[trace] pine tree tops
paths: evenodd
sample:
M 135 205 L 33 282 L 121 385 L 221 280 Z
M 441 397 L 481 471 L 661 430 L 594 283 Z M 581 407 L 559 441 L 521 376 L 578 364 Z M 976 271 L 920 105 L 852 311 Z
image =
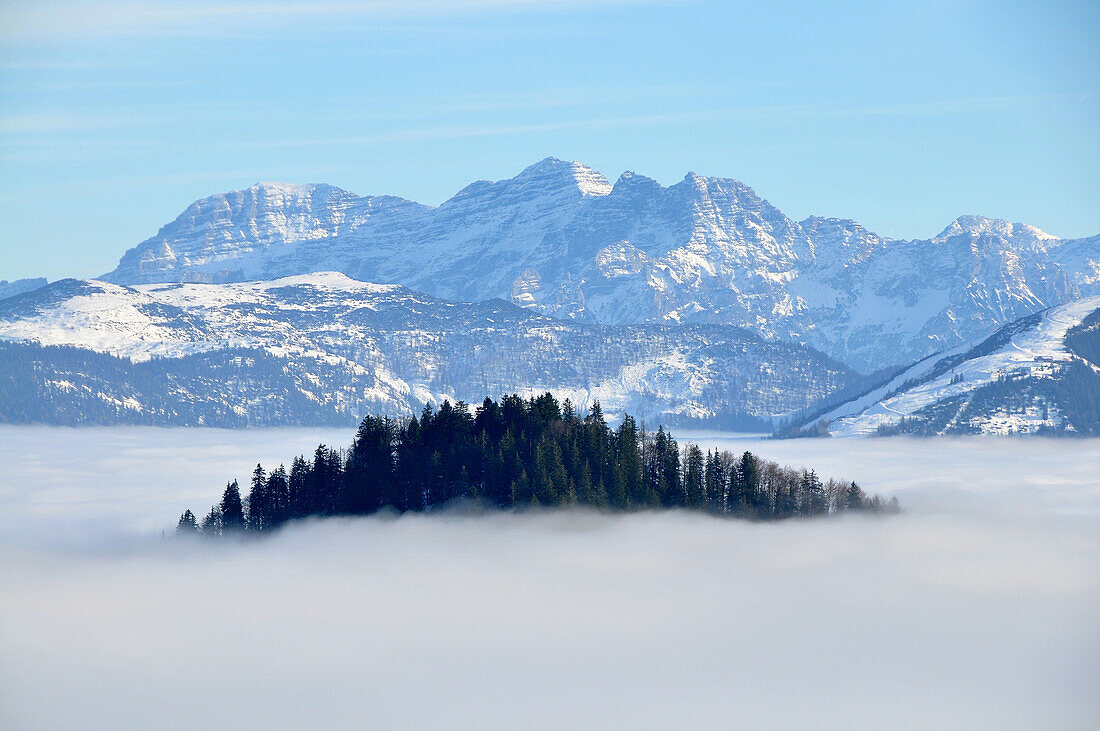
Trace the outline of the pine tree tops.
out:
M 196 517 L 189 508 L 181 516 L 177 525 L 177 532 L 192 534 L 197 532 L 198 528 Z
M 234 480 L 226 485 L 220 505 L 221 525 L 223 531 L 239 531 L 245 528 L 245 518 L 243 506 L 237 481 Z
M 182 515 L 176 530 L 214 535 L 241 531 L 260 532 L 274 529 L 288 521 L 311 516 L 371 514 L 379 510 L 426 511 L 455 500 L 471 500 L 494 509 L 585 506 L 616 511 L 662 508 L 681 508 L 759 520 L 836 513 L 851 510 L 896 511 L 896 500 L 888 503 L 877 497 L 869 499 L 855 483 L 830 480 L 824 484 L 813 470 L 791 470 L 746 452 L 739 457 L 715 450 L 705 453 L 695 444 L 680 445 L 662 426 L 652 435 L 626 415 L 614 430 L 609 427 L 597 402 L 583 417 L 568 400 L 561 404 L 549 393 L 530 399 L 506 395 L 498 403 L 487 397 L 472 413 L 467 404 L 444 402 L 437 411 L 427 406 L 419 416 L 401 422 L 369 415 L 362 420 L 349 449 L 339 451 L 320 444 L 311 458 L 295 457 L 289 472 L 282 465 L 269 473 L 258 463 L 253 471 L 248 498 L 243 501 L 236 480 L 227 484 L 221 500 L 199 524 L 189 510 Z
M 704 476 L 705 466 L 703 454 L 700 448 L 694 444 L 689 444 L 684 449 L 684 466 L 683 487 L 684 503 L 688 508 L 703 509 L 707 507 Z

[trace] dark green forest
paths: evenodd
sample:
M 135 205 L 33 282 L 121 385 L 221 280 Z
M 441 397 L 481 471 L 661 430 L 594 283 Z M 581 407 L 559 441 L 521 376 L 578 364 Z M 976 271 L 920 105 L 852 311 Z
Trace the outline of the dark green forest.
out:
M 549 393 L 528 400 L 512 394 L 496 402 L 489 398 L 472 411 L 466 404 L 445 402 L 436 410 L 426 406 L 420 416 L 402 420 L 373 416 L 364 417 L 349 449 L 339 450 L 320 444 L 310 459 L 303 456 L 269 471 L 257 464 L 246 498 L 235 480 L 227 485 L 221 499 L 200 521 L 189 509 L 179 520 L 178 531 L 219 534 L 241 531 L 266 531 L 293 520 L 314 516 L 365 515 L 380 511 L 428 511 L 456 500 L 467 500 L 491 509 L 582 506 L 609 511 L 680 508 L 759 520 L 834 514 L 850 510 L 896 512 L 897 502 L 869 496 L 854 482 L 820 479 L 814 471 L 785 468 L 746 452 L 740 456 L 718 451 L 703 452 L 696 444 L 681 446 L 663 427 L 649 433 L 628 415 L 614 429 L 605 421 L 598 403 L 582 416 L 567 399 L 561 404 Z

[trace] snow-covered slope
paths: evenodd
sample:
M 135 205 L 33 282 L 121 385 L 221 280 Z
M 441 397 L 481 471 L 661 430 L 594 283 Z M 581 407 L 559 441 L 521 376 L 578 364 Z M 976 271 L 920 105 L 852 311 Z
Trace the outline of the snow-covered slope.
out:
M 227 282 L 336 270 L 362 280 L 401 284 L 443 298 L 470 302 L 499 297 L 553 316 L 607 324 L 655 322 L 725 323 L 747 327 L 763 335 L 808 343 L 867 373 L 969 342 L 1027 314 L 1100 291 L 1100 237 L 1063 241 L 1030 226 L 972 216 L 960 217 L 933 239 L 908 241 L 883 238 L 848 220 L 813 217 L 796 223 L 739 181 L 690 175 L 669 188 L 636 173 L 623 173 L 614 184 L 584 165 L 547 158 L 507 181 L 474 183 L 437 208 L 390 197 L 360 197 L 331 186 L 266 184 L 197 201 L 156 235 L 127 252 L 106 281 L 129 285 L 176 281 Z
M 100 281 L 64 280 L 0 303 L 0 340 L 72 346 L 167 368 L 167 359 L 214 363 L 224 371 L 232 359 L 248 358 L 246 351 L 263 352 L 275 361 L 249 364 L 248 376 L 237 378 L 241 404 L 221 396 L 221 413 L 240 407 L 243 417 L 267 413 L 291 392 L 314 403 L 331 404 L 332 413 L 360 414 L 369 410 L 397 415 L 415 413 L 423 404 L 448 398 L 479 402 L 486 395 L 551 391 L 585 405 L 599 399 L 608 413 L 629 412 L 663 422 L 699 420 L 730 424 L 749 417 L 765 419 L 806 407 L 855 378 L 847 368 L 808 348 L 764 340 L 748 331 L 728 326 L 682 324 L 607 326 L 553 319 L 500 300 L 477 303 L 448 302 L 395 285 L 369 284 L 330 271 L 265 281 L 223 284 L 178 283 L 125 286 Z M 224 381 L 185 380 L 179 365 L 171 367 L 181 400 L 211 401 L 211 394 L 226 394 Z M 72 385 L 90 375 L 68 372 L 34 382 L 62 401 Z M 106 376 L 95 379 L 105 399 L 142 403 L 141 392 L 119 394 Z M 154 401 L 164 404 L 172 401 L 158 391 Z
M 1100 364 L 1088 360 L 1088 354 L 1067 341 L 1067 332 L 1080 332 L 1078 340 L 1098 337 L 1095 322 L 1083 333 L 1082 323 L 1100 318 L 1100 295 L 1093 296 L 1040 312 L 1011 323 L 977 345 L 959 347 L 917 362 L 874 390 L 820 415 L 834 436 L 860 436 L 878 433 L 1030 433 L 1042 430 L 1092 431 L 1094 414 L 1100 408 Z

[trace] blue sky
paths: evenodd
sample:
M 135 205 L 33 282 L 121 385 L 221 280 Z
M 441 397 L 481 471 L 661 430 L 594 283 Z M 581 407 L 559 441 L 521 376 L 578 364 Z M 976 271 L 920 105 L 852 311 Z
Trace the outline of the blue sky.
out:
M 329 182 L 361 194 L 393 193 L 436 205 L 472 180 L 506 178 L 546 155 L 583 161 L 613 179 L 627 168 L 672 184 L 689 171 L 741 179 L 796 219 L 812 214 L 851 217 L 885 235 L 927 238 L 960 214 L 975 213 L 1027 222 L 1064 237 L 1100 234 L 1100 3 L 1035 3 L 970 1 L 799 3 L 483 0 L 336 1 L 0 2 L 0 278 L 94 276 L 110 270 L 124 250 L 156 232 L 194 199 L 260 181 Z

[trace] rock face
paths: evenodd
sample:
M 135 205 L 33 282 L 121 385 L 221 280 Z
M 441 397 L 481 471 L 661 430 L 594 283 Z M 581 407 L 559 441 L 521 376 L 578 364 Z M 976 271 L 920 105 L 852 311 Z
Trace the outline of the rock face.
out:
M 126 253 L 107 281 L 129 285 L 168 282 L 232 282 L 334 270 L 362 280 L 397 283 L 449 300 L 478 301 L 498 297 L 555 317 L 607 324 L 677 322 L 729 324 L 746 327 L 762 335 L 808 343 L 864 372 L 906 362 L 979 338 L 1026 314 L 1100 291 L 1100 237 L 1062 241 L 1030 226 L 972 216 L 960 217 L 933 239 L 908 241 L 883 238 L 848 220 L 813 217 L 796 223 L 738 181 L 689 175 L 669 188 L 641 175 L 625 173 L 613 184 L 584 165 L 547 158 L 507 181 L 474 183 L 437 208 L 391 197 L 360 197 L 331 186 L 264 184 L 198 201 L 156 235 Z
M 131 283 L 177 281 L 218 282 L 241 280 L 246 274 L 272 274 L 278 269 L 307 267 L 308 253 L 323 243 L 331 244 L 375 219 L 415 220 L 417 213 L 430 209 L 395 197 L 360 197 L 329 185 L 292 185 L 272 183 L 259 183 L 248 189 L 209 197 L 192 203 L 176 220 L 162 228 L 156 235 L 125 254 L 114 273 L 104 278 L 111 281 Z M 384 229 L 382 235 L 397 236 L 404 232 Z
M 0 378 L 0 391 L 34 398 L 0 399 L 0 421 L 25 419 L 67 423 L 85 414 L 134 423 L 204 423 L 231 426 L 263 424 L 353 422 L 365 412 L 407 416 L 444 399 L 479 402 L 488 394 L 553 392 L 582 406 L 598 399 L 609 416 L 626 411 L 654 422 L 760 427 L 774 416 L 803 409 L 856 380 L 852 371 L 808 347 L 764 340 L 750 331 L 725 325 L 671 323 L 612 326 L 557 320 L 500 300 L 471 304 L 447 302 L 397 285 L 367 284 L 332 271 L 259 282 L 225 284 L 159 284 L 130 287 L 91 280 L 64 280 L 0 303 L 0 341 L 19 343 L 0 355 L 23 380 L 9 388 Z M 47 348 L 27 352 L 39 346 L 72 346 L 78 353 Z M 97 352 L 127 358 L 122 362 L 95 356 Z

